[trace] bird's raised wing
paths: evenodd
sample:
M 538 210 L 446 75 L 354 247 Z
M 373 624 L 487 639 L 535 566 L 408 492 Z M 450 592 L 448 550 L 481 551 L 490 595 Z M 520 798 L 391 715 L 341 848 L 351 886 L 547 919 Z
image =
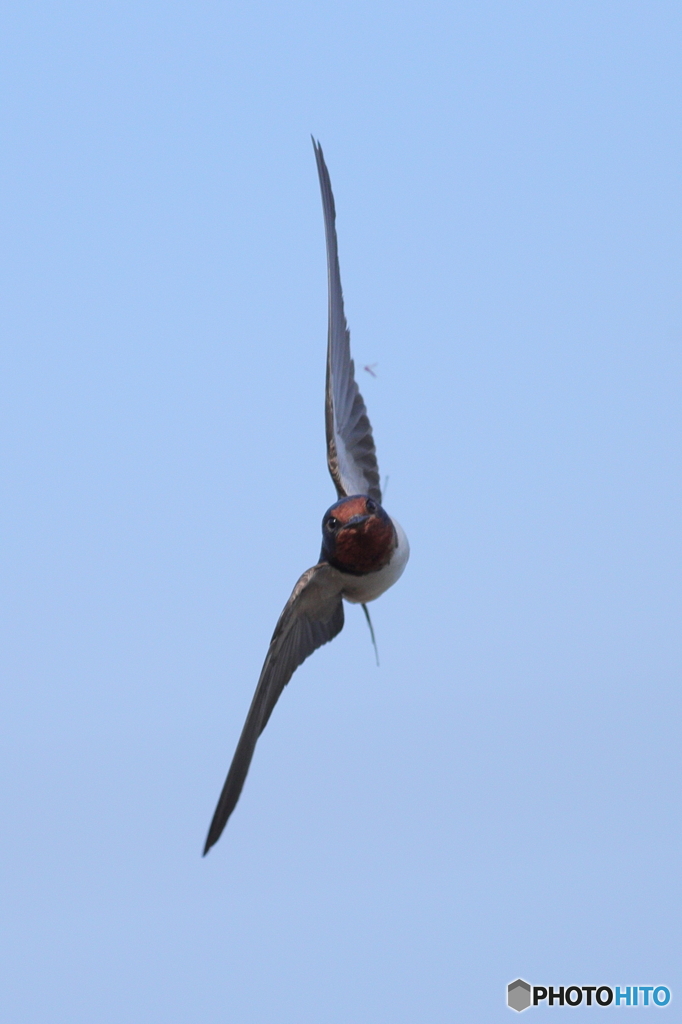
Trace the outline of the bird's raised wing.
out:
M 354 364 L 350 356 L 350 336 L 345 317 L 340 276 L 335 219 L 335 207 L 329 175 L 320 144 L 313 139 L 321 190 L 325 227 L 328 275 L 329 310 L 325 413 L 328 467 L 339 497 L 365 493 L 381 503 L 380 480 L 372 432 L 365 405 L 354 377 Z
M 257 687 L 209 830 L 204 850 L 204 856 L 219 838 L 239 798 L 253 755 L 257 740 L 264 728 L 277 701 L 296 668 L 319 647 L 331 640 L 342 630 L 344 619 L 341 591 L 342 583 L 335 569 L 326 563 L 319 563 L 300 577 L 277 623 L 265 660 Z

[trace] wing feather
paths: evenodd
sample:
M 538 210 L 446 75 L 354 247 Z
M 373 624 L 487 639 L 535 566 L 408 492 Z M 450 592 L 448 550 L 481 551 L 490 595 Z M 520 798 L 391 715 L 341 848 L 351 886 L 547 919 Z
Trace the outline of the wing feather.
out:
M 341 631 L 344 621 L 341 588 L 342 584 L 335 570 L 326 563 L 320 563 L 304 573 L 297 583 L 277 623 L 265 660 L 254 696 L 221 794 L 211 823 L 204 850 L 204 855 L 219 838 L 238 800 L 246 778 L 258 738 L 265 727 L 281 693 L 298 666 L 319 647 L 331 640 Z
M 350 335 L 345 317 L 338 256 L 338 248 L 335 224 L 335 206 L 329 175 L 320 144 L 313 140 L 322 197 L 327 253 L 329 308 L 325 414 L 328 468 L 339 497 L 365 493 L 381 503 L 380 479 L 372 431 L 365 405 L 354 377 L 354 364 L 350 354 Z

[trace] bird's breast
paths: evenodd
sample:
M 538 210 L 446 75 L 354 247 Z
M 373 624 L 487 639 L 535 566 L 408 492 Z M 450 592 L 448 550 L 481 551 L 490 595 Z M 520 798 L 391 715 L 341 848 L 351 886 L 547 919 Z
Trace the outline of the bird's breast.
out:
M 406 536 L 399 523 L 395 520 L 390 520 L 393 535 L 391 549 L 388 559 L 375 570 L 369 570 L 361 575 L 351 574 L 341 570 L 344 581 L 342 594 L 344 598 L 351 603 L 364 603 L 374 600 L 392 586 L 402 574 L 409 558 L 409 544 Z

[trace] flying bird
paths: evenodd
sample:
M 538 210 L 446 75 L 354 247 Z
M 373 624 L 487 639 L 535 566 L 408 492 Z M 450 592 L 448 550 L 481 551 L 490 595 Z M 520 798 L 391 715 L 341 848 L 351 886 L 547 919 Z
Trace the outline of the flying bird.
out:
M 276 625 L 247 717 L 205 841 L 204 855 L 216 843 L 239 799 L 258 739 L 266 725 L 276 703 L 297 667 L 315 650 L 338 635 L 344 624 L 343 600 L 362 605 L 374 639 L 367 603 L 377 598 L 400 578 L 409 557 L 409 545 L 403 529 L 383 508 L 379 473 L 372 431 L 365 405 L 354 377 L 354 364 L 350 354 L 350 336 L 345 318 L 339 266 L 333 193 L 321 146 L 313 139 L 321 192 L 325 228 L 328 280 L 328 330 L 325 401 L 327 465 L 339 499 L 325 512 L 322 522 L 322 545 L 318 563 L 301 575 Z

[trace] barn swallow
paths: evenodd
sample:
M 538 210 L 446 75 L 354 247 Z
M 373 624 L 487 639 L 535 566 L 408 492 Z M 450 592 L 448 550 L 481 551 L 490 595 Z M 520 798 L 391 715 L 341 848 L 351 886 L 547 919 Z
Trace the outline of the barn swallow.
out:
M 248 714 L 205 841 L 204 855 L 216 843 L 239 799 L 258 739 L 266 725 L 276 703 L 297 667 L 314 651 L 337 636 L 344 626 L 343 600 L 362 605 L 374 640 L 367 604 L 392 586 L 403 572 L 409 556 L 409 543 L 399 523 L 388 515 L 381 504 L 380 480 L 372 431 L 363 400 L 354 376 L 354 364 L 350 354 L 350 336 L 345 317 L 339 267 L 334 201 L 329 175 L 320 144 L 313 139 L 321 192 L 325 230 L 328 279 L 328 335 L 326 369 L 325 419 L 328 468 L 339 499 L 325 512 L 322 522 L 322 545 L 318 563 L 301 575 L 276 625 Z

